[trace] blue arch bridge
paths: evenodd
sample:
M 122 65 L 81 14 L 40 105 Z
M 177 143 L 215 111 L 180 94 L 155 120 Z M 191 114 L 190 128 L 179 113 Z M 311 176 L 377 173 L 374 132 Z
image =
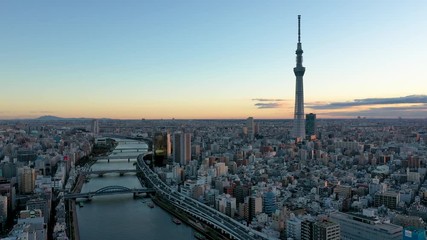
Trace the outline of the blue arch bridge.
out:
M 134 198 L 135 197 L 140 194 L 147 193 L 154 193 L 155 191 L 154 189 L 148 188 L 129 188 L 121 186 L 108 186 L 94 191 L 83 193 L 65 193 L 63 197 L 65 200 L 81 198 L 87 198 L 85 199 L 90 200 L 95 196 L 114 195 L 121 194 L 126 194 L 133 193 Z

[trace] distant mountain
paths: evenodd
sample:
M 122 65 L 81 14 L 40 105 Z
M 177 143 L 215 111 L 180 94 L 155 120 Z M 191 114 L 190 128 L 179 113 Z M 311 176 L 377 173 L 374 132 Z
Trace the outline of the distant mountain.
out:
M 79 118 L 65 118 L 49 115 L 45 115 L 47 116 L 41 116 L 37 118 L 31 120 L 42 121 L 76 121 L 91 120 L 96 118 L 83 118 L 85 117 Z M 101 118 L 97 120 L 113 120 L 115 119 L 107 118 Z
M 38 118 L 33 119 L 36 120 L 47 121 L 58 120 L 65 120 L 67 119 L 55 116 L 49 115 L 45 115 L 47 116 L 41 116 Z
M 33 119 L 35 120 L 42 121 L 62 121 L 79 120 L 77 121 L 82 120 L 90 120 L 93 118 L 65 118 L 49 115 L 45 115 L 47 116 L 42 116 L 38 118 Z

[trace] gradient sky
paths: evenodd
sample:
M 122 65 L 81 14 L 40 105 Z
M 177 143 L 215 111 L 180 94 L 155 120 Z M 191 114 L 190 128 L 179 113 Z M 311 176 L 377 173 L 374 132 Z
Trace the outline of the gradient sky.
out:
M 302 14 L 302 39 L 306 72 L 304 79 L 306 111 L 317 113 L 319 117 L 427 117 L 427 0 L 300 0 L 296 1 L 274 0 L 261 1 L 249 0 L 206 0 L 114 1 L 110 0 L 36 1 L 1 0 L 0 6 L 0 119 L 37 117 L 43 115 L 54 115 L 64 117 L 105 117 L 127 119 L 142 118 L 244 118 L 251 116 L 258 118 L 293 118 L 295 79 L 293 71 L 297 38 L 297 15 Z

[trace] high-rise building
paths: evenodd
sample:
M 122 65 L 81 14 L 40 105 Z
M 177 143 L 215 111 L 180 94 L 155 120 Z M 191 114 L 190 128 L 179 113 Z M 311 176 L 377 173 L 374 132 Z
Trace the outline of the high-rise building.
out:
M 250 188 L 246 185 L 239 184 L 234 188 L 233 193 L 233 194 L 236 198 L 237 203 L 244 203 L 244 199 L 249 195 L 249 192 Z
M 247 204 L 248 208 L 247 220 L 248 222 L 252 222 L 253 218 L 258 214 L 262 212 L 262 198 L 257 196 L 249 196 L 245 198 L 245 203 Z
M 301 239 L 301 228 L 302 220 L 294 215 L 295 214 L 291 214 L 290 218 L 286 220 L 286 233 L 288 238 L 295 239 Z
M 276 198 L 275 194 L 271 191 L 267 191 L 269 192 L 265 192 L 263 196 L 263 209 L 264 213 L 268 214 L 269 216 L 277 209 L 276 202 Z
M 297 55 L 296 60 L 296 66 L 294 69 L 294 73 L 296 77 L 296 82 L 295 103 L 294 120 L 293 133 L 293 137 L 303 139 L 305 135 L 304 109 L 304 101 L 303 82 L 303 78 L 305 71 L 305 67 L 302 66 L 303 58 L 302 56 L 303 52 L 301 43 L 300 38 L 300 21 L 301 15 L 298 15 L 298 40 L 296 54 Z
M 182 165 L 187 165 L 191 160 L 191 134 L 189 133 L 175 132 L 173 136 L 173 156 L 174 162 L 180 163 Z
M 314 223 L 313 228 L 313 240 L 340 240 L 340 225 L 331 221 L 323 220 L 324 221 L 319 221 Z
M 8 202 L 7 200 L 8 205 L 6 209 L 6 210 L 11 211 L 15 210 L 15 202 L 16 204 L 15 198 L 16 192 L 13 182 L 6 180 L 2 179 L 4 180 L 0 180 L 0 195 L 8 198 Z M 1 213 L 1 209 L 0 211 Z
M 94 136 L 100 135 L 99 134 L 99 123 L 98 119 L 93 119 L 92 122 L 92 132 Z
M 18 168 L 18 184 L 21 195 L 22 194 L 32 193 L 35 187 L 35 179 L 36 177 L 35 170 L 31 168 L 27 167 L 22 167 L 24 168 Z
M 215 198 L 215 208 L 219 211 L 227 215 L 227 216 L 234 217 L 234 215 L 236 212 L 236 199 L 228 194 L 222 194 Z
M 306 131 L 306 135 L 308 136 L 315 135 L 317 130 L 316 127 L 316 114 L 310 113 L 308 114 L 306 114 L 305 127 Z
M 166 154 L 167 158 L 170 158 L 171 156 L 172 150 L 171 137 L 169 132 L 167 132 L 163 134 L 164 138 L 164 144 L 166 144 Z
M 188 165 L 191 160 L 191 134 L 189 133 L 184 133 L 184 147 L 183 145 L 184 151 L 184 165 Z
M 181 132 L 175 132 L 173 135 L 173 148 L 172 146 L 173 152 L 173 158 L 174 162 L 180 163 L 183 159 L 182 147 L 183 143 L 183 133 Z
M 305 220 L 301 222 L 301 240 L 313 240 L 313 237 L 315 220 L 311 219 L 305 219 Z
M 255 125 L 253 117 L 248 117 L 247 120 L 247 125 L 246 123 L 247 130 L 247 134 L 249 139 L 254 139 L 255 129 Z
M 374 206 L 378 207 L 383 205 L 391 209 L 396 209 L 400 201 L 400 193 L 398 192 L 392 191 L 389 191 L 385 192 L 377 192 L 374 196 Z
M 167 132 L 157 132 L 154 134 L 153 143 L 153 151 L 154 165 L 159 166 L 163 166 L 166 164 L 166 160 L 171 156 L 171 147 L 170 134 Z

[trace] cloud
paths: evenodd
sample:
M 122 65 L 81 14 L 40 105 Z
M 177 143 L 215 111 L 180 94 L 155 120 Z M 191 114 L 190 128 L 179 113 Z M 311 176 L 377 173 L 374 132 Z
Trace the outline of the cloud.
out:
M 328 112 L 322 112 L 321 115 L 333 117 L 354 117 L 361 116 L 365 117 L 384 118 L 395 118 L 399 117 L 410 118 L 427 118 L 427 104 L 421 104 L 423 105 L 411 106 L 389 107 L 370 108 L 363 110 L 350 111 Z
M 253 105 L 259 109 L 266 109 L 281 108 L 283 104 L 283 102 L 288 101 L 290 101 L 286 99 L 268 98 L 255 98 L 251 100 L 258 102 Z
M 267 102 L 279 102 L 286 101 L 288 100 L 282 99 L 274 99 L 258 98 L 254 98 L 256 99 L 252 99 L 252 101 Z
M 353 101 L 343 102 L 335 102 L 324 104 L 320 104 L 316 103 L 306 104 L 307 107 L 320 110 L 325 109 L 339 109 L 351 107 L 356 106 L 377 105 L 396 104 L 410 104 L 423 103 L 427 103 L 427 95 L 408 95 L 410 96 L 391 98 L 376 98 L 354 99 Z
M 424 109 L 415 111 L 416 110 L 404 109 L 399 110 L 377 109 L 370 109 L 361 111 L 345 112 L 337 112 L 323 113 L 322 115 L 334 117 L 354 117 L 361 116 L 365 117 L 382 118 L 395 118 L 399 117 L 410 118 L 427 118 L 427 108 Z
M 282 107 L 280 106 L 282 105 L 276 102 L 272 102 L 268 103 L 256 103 L 255 106 L 259 109 L 265 109 L 278 108 Z

